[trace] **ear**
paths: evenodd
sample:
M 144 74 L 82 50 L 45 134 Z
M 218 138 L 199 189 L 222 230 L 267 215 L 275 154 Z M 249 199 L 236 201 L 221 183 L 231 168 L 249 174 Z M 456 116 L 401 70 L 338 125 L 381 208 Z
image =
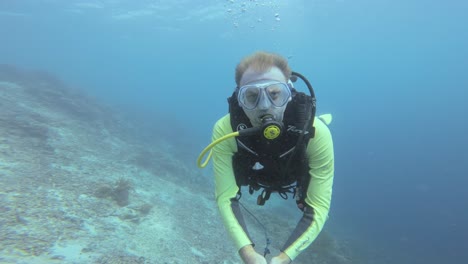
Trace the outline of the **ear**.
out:
M 237 102 L 238 106 L 242 108 L 242 107 L 239 101 L 238 100 L 239 86 L 236 86 L 234 91 L 233 93 L 233 97 L 235 97 L 235 101 Z

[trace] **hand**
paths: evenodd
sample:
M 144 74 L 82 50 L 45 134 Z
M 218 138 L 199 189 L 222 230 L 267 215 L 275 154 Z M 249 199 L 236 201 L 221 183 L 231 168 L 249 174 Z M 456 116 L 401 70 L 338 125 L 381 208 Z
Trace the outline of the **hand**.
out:
M 267 262 L 265 258 L 261 255 L 257 253 L 254 249 L 252 245 L 248 245 L 243 247 L 239 250 L 239 253 L 242 259 L 245 264 L 267 264 Z
M 270 264 L 288 264 L 292 262 L 292 261 L 285 253 L 281 252 L 279 255 L 271 259 Z

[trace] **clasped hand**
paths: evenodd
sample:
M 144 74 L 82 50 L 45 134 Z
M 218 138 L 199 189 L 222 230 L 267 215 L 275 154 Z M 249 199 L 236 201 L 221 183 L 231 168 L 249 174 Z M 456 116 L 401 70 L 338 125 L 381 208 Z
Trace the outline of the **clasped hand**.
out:
M 244 246 L 239 252 L 240 255 L 242 259 L 245 264 L 267 264 L 267 260 L 263 256 L 256 252 L 252 246 L 248 245 L 249 246 Z M 291 263 L 291 260 L 285 253 L 281 252 L 278 256 L 273 257 L 271 260 L 268 264 L 287 264 Z

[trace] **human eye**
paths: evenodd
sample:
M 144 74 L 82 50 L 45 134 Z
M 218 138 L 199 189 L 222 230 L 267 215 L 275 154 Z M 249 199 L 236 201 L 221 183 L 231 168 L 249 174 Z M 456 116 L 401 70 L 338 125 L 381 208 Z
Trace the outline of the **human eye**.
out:
M 271 99 L 275 100 L 279 98 L 277 97 L 280 97 L 281 93 L 281 89 L 278 87 L 271 87 L 268 89 L 268 93 Z
M 279 95 L 280 97 L 280 92 L 278 91 L 272 91 L 269 93 L 271 98 L 274 100 L 278 99 Z
M 258 89 L 248 89 L 245 93 L 245 97 L 248 102 L 256 102 L 256 101 L 258 97 L 259 93 Z

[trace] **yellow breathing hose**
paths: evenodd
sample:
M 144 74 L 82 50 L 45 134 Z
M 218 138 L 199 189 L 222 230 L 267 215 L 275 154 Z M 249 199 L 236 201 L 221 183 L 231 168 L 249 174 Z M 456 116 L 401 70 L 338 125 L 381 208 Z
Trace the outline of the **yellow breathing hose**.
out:
M 212 148 L 217 144 L 229 138 L 239 136 L 239 132 L 237 131 L 232 133 L 231 133 L 224 136 L 214 141 L 205 148 L 200 154 L 197 160 L 197 165 L 199 168 L 203 168 L 206 167 L 212 155 Z M 205 155 L 207 151 L 210 151 L 206 159 L 202 164 L 202 160 Z

